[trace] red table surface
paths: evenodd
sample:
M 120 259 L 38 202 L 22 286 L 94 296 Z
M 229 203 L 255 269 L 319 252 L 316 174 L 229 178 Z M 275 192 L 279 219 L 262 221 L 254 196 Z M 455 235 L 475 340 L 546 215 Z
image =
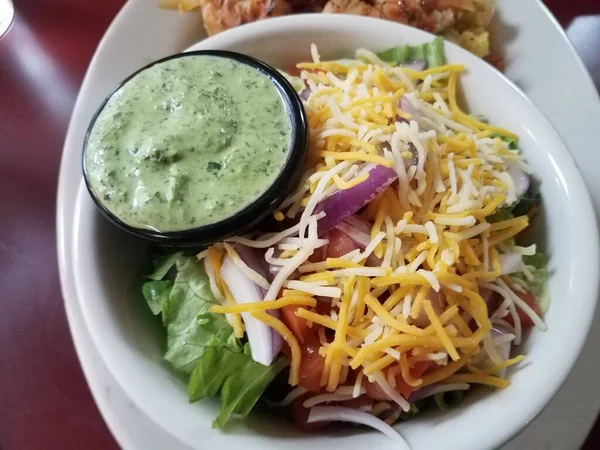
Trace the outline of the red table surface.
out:
M 60 291 L 55 244 L 55 200 L 60 159 L 68 123 L 77 93 L 90 60 L 101 37 L 124 2 L 120 0 L 84 1 L 77 0 L 16 1 L 16 18 L 11 30 L 0 42 L 0 279 L 2 312 L 0 316 L 0 446 L 1 450 L 58 449 L 110 449 L 117 448 L 93 401 L 79 365 L 70 336 Z M 547 4 L 565 28 L 579 16 L 588 15 L 585 30 L 572 37 L 587 66 L 593 74 L 596 86 L 600 87 L 600 54 L 598 50 L 600 31 L 600 2 L 596 0 L 546 0 Z M 600 437 L 600 422 L 597 422 L 584 447 L 591 450 Z M 58 77 L 63 81 L 58 85 L 52 82 Z

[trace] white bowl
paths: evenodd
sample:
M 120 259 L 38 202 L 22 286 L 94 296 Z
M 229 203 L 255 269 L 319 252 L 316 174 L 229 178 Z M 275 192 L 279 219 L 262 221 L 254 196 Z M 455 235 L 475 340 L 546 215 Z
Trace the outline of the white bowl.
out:
M 497 447 L 516 433 L 537 415 L 555 393 L 570 371 L 584 342 L 595 309 L 599 268 L 598 255 L 598 234 L 588 193 L 569 153 L 558 134 L 546 119 L 509 80 L 481 60 L 453 44 L 446 44 L 446 56 L 450 62 L 466 64 L 469 72 L 461 79 L 470 111 L 483 114 L 493 123 L 511 130 L 520 136 L 520 145 L 541 184 L 545 222 L 539 240 L 550 257 L 552 303 L 546 318 L 548 332 L 533 331 L 522 347 L 528 362 L 510 374 L 512 384 L 508 389 L 492 392 L 482 389 L 468 396 L 468 401 L 451 413 L 431 412 L 396 426 L 414 449 L 444 448 L 465 450 Z M 73 145 L 63 156 L 58 207 L 59 253 L 63 280 L 73 277 L 76 295 L 91 335 L 106 365 L 130 397 L 155 423 L 193 448 L 229 449 L 242 443 L 246 449 L 342 446 L 350 450 L 376 446 L 381 449 L 393 447 L 384 436 L 367 430 L 319 434 L 302 434 L 271 416 L 256 415 L 224 432 L 210 428 L 218 408 L 217 400 L 188 405 L 186 384 L 162 362 L 163 346 L 161 331 L 136 292 L 140 273 L 147 264 L 146 244 L 123 233 L 100 216 L 86 190 L 78 169 L 81 155 Z M 433 36 L 425 32 L 393 23 L 364 17 L 320 14 L 283 17 L 243 26 L 202 41 L 190 49 L 225 49 L 246 53 L 281 69 L 310 58 L 309 44 L 316 43 L 323 58 L 348 57 L 358 48 L 381 50 L 400 44 L 417 44 L 431 40 Z M 87 123 L 81 120 L 73 124 L 70 134 L 82 135 Z M 75 205 L 69 200 L 76 189 L 78 193 Z

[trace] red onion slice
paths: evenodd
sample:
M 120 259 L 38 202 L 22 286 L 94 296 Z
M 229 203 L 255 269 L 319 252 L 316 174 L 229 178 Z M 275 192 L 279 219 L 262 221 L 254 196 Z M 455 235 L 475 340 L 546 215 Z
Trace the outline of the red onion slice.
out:
M 257 249 L 253 249 L 241 244 L 237 243 L 234 245 L 234 249 L 240 257 L 248 267 L 256 272 L 264 278 L 270 281 L 268 275 L 268 264 L 263 264 L 262 261 L 264 261 L 264 256 L 261 251 Z M 262 288 L 263 296 L 266 292 Z
M 310 97 L 311 91 L 309 88 L 303 88 L 299 93 L 299 95 L 303 100 L 308 101 L 309 97 Z
M 382 420 L 366 412 L 351 408 L 334 406 L 314 406 L 310 411 L 307 421 L 307 423 L 330 421 L 339 421 L 360 424 L 373 428 L 383 433 L 395 442 L 397 450 L 410 450 L 409 445 L 396 430 Z
M 372 224 L 365 220 L 358 215 L 353 215 L 345 219 L 345 223 L 346 222 L 353 227 L 369 235 L 372 227 Z
M 334 227 L 342 232 L 352 239 L 353 241 L 364 249 L 370 243 L 371 239 L 370 235 L 365 232 L 361 231 L 347 223 L 346 221 L 342 221 Z
M 349 189 L 339 191 L 319 204 L 315 209 L 314 213 L 325 212 L 326 216 L 318 221 L 318 234 L 322 235 L 334 227 L 348 217 L 353 215 L 363 207 L 374 199 L 397 178 L 397 174 L 393 169 L 378 165 L 369 172 L 369 178 L 363 182 Z
M 500 298 L 498 293 L 489 289 L 481 287 L 480 290 L 480 295 L 486 304 L 488 311 L 488 316 L 491 316 L 496 311 L 499 306 L 499 302 Z
M 418 121 L 422 116 L 421 112 L 412 103 L 404 94 L 400 99 L 398 103 L 398 107 L 403 111 L 411 115 L 413 120 Z
M 270 327 L 259 320 L 253 317 L 248 313 L 242 313 L 241 315 L 244 322 L 253 360 L 268 367 L 282 348 L 282 337 Z M 249 303 L 262 301 L 264 298 L 264 293 L 262 289 L 245 276 L 245 274 L 238 268 L 230 257 L 226 257 L 223 263 L 221 271 L 221 275 L 228 287 L 236 303 Z M 274 316 L 278 316 L 278 311 L 270 311 Z

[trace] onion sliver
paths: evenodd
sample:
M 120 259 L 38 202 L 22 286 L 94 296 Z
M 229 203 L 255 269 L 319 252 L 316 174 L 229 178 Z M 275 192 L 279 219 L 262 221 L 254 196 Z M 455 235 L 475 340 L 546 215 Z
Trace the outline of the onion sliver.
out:
M 502 273 L 503 274 L 507 275 L 518 271 L 521 266 L 522 262 L 522 255 L 515 253 L 507 253 L 498 255 L 499 263 L 501 267 Z
M 253 360 L 266 366 L 270 365 L 280 350 L 283 342 L 281 336 L 270 327 L 259 320 L 253 317 L 248 313 L 242 313 L 241 315 L 244 322 Z M 221 275 L 228 287 L 236 303 L 250 303 L 262 301 L 264 298 L 264 293 L 262 289 L 245 276 L 245 274 L 238 268 L 230 257 L 226 257 L 223 263 L 221 271 Z M 271 314 L 276 315 L 278 311 L 272 311 Z
M 419 72 L 425 70 L 427 66 L 427 62 L 424 60 L 411 60 L 401 64 L 401 68 L 402 67 Z
M 375 429 L 383 433 L 396 442 L 397 450 L 411 450 L 408 444 L 396 430 L 382 420 L 366 412 L 355 409 L 345 407 L 329 406 L 316 406 L 310 409 L 307 423 L 330 421 L 337 421 L 348 422 L 365 425 Z
M 237 242 L 234 246 L 235 251 L 239 254 L 240 257 L 248 267 L 256 272 L 264 278 L 267 278 L 266 261 L 263 265 L 264 258 L 264 254 L 262 254 L 257 250 L 238 243 Z
M 512 167 L 506 171 L 510 176 L 512 178 L 515 192 L 515 196 L 517 200 L 521 199 L 529 189 L 530 185 L 530 179 L 529 175 L 522 170 L 515 167 Z
M 368 246 L 368 245 L 371 240 L 370 235 L 352 226 L 346 222 L 342 221 L 334 227 L 344 233 L 363 249 Z
M 323 212 L 327 215 L 318 221 L 318 234 L 322 235 L 334 227 L 339 223 L 348 217 L 353 215 L 363 207 L 374 199 L 397 178 L 397 174 L 393 169 L 378 165 L 369 172 L 369 178 L 363 182 L 346 190 L 340 190 L 319 204 L 315 210 L 315 213 Z
M 496 346 L 496 350 L 497 350 L 502 359 L 507 360 L 510 358 L 510 354 L 512 345 L 511 341 L 508 341 Z M 494 326 L 490 333 L 492 340 L 497 337 L 505 335 L 509 333 L 507 329 L 500 325 L 494 323 Z M 498 376 L 504 377 L 506 371 L 506 367 L 498 372 Z
M 370 234 L 370 233 L 372 226 L 371 224 L 357 215 L 352 215 L 354 216 L 350 216 L 344 221 L 346 222 L 353 227 L 365 233 Z
M 404 95 L 400 98 L 398 103 L 398 107 L 403 111 L 411 115 L 413 120 L 418 121 L 422 116 L 422 115 L 419 109 L 413 105 L 409 98 Z

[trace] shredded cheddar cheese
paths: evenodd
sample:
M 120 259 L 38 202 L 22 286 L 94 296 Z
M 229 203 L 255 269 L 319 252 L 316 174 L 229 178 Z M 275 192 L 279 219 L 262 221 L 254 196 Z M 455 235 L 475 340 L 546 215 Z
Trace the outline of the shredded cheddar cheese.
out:
M 316 306 L 316 301 L 313 297 L 300 296 L 296 297 L 292 296 L 287 296 L 277 300 L 271 301 L 265 301 L 250 303 L 245 303 L 227 306 L 223 306 L 215 305 L 210 308 L 211 312 L 224 314 L 229 313 L 237 313 L 259 311 L 279 309 L 285 306 L 292 306 L 292 305 L 313 307 Z
M 289 379 L 289 384 L 292 386 L 297 386 L 299 379 L 299 371 L 301 360 L 301 350 L 297 340 L 293 334 L 283 322 L 264 311 L 254 310 L 250 314 L 255 318 L 268 325 L 280 334 L 291 348 L 292 358 Z
M 255 238 L 237 237 L 230 241 L 266 251 L 265 260 L 277 269 L 275 279 L 269 282 L 246 266 L 230 244 L 213 245 L 203 256 L 214 272 L 214 283 L 225 298 L 209 310 L 237 321 L 240 313 L 249 313 L 279 332 L 291 348 L 290 385 L 298 384 L 302 353 L 292 318 L 312 329 L 323 361 L 320 376 L 321 394 L 305 404 L 362 395 L 365 380 L 376 384 L 405 411 L 410 403 L 394 389 L 402 382 L 415 390 L 438 383 L 441 390 L 455 383 L 465 390 L 470 383 L 505 388 L 509 381 L 496 375 L 524 358 L 503 359 L 497 354 L 490 330 L 504 316 L 491 318 L 482 290 L 492 288 L 503 295 L 503 314 L 510 314 L 516 326 L 513 338 L 520 342 L 521 328 L 518 309 L 531 316 L 535 324 L 543 328 L 543 321 L 512 291 L 521 286 L 503 271 L 502 256 L 508 249 L 531 255 L 536 250 L 514 246 L 513 239 L 530 225 L 527 215 L 503 220 L 498 215 L 516 202 L 516 189 L 509 174 L 511 168 L 525 166 L 520 154 L 506 141 L 517 137 L 505 129 L 484 122 L 462 111 L 457 100 L 457 82 L 465 66 L 450 64 L 421 71 L 387 65 L 370 52 L 360 51 L 361 59 L 323 62 L 313 45 L 313 61 L 299 64 L 300 76 L 309 91 L 304 103 L 311 132 L 307 169 L 296 189 L 273 215 L 278 222 L 293 218 L 297 224 L 283 231 Z M 335 226 L 351 243 L 341 246 L 318 223 L 331 212 L 322 205 L 335 194 L 341 196 L 370 187 L 382 166 L 395 177 L 374 192 L 360 210 Z M 238 267 L 267 293 L 263 302 L 234 304 L 220 276 L 220 261 L 226 251 Z M 291 320 L 284 308 L 281 321 L 267 312 L 291 306 L 296 307 Z M 432 364 L 422 376 L 415 376 L 415 364 L 424 361 Z M 239 333 L 241 322 L 233 327 Z

